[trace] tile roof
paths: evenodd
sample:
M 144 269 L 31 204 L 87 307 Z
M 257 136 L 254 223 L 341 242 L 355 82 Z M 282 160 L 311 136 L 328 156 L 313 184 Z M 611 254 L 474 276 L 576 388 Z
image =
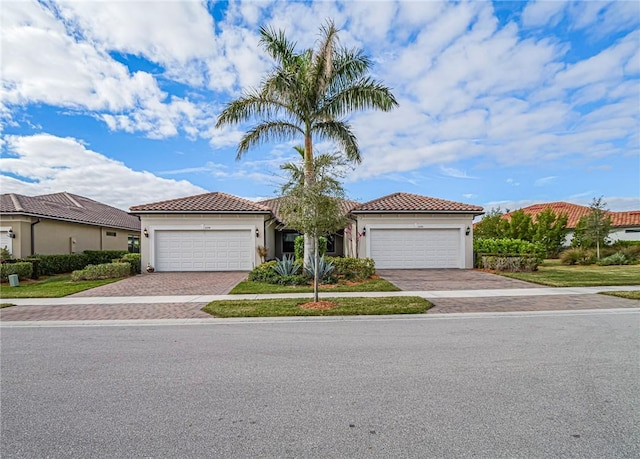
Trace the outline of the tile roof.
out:
M 65 192 L 36 196 L 27 196 L 11 193 L 0 195 L 0 214 L 18 214 L 93 225 L 124 229 L 136 231 L 140 231 L 140 222 L 138 218 L 124 211 L 93 200 L 85 197 Z
M 563 214 L 567 214 L 568 218 L 567 228 L 574 229 L 581 217 L 590 213 L 590 207 L 566 202 L 551 202 L 549 203 L 542 203 L 536 204 L 520 209 L 532 217 L 535 221 L 536 216 L 547 208 L 551 208 L 557 215 Z M 640 210 L 634 210 L 636 211 L 616 212 L 610 211 L 606 213 L 611 217 L 613 227 L 632 226 L 640 226 Z M 513 212 L 505 213 L 503 217 L 509 219 Z
M 483 214 L 483 208 L 479 206 L 413 194 L 399 192 L 382 197 L 365 203 L 358 206 L 351 211 L 354 213 L 397 212 L 434 213 L 443 213 L 447 212 L 460 213 L 469 213 L 479 215 Z
M 270 209 L 257 203 L 241 198 L 221 192 L 212 192 L 203 194 L 181 198 L 134 206 L 130 208 L 130 212 L 135 213 L 146 213 L 150 212 L 161 213 L 180 213 L 184 212 L 189 213 L 193 212 L 208 213 L 246 212 L 251 213 L 270 213 Z
M 270 209 L 273 214 L 278 221 L 282 223 L 283 219 L 279 211 L 282 198 L 280 197 L 270 199 L 261 201 L 260 200 L 258 204 L 262 205 Z M 340 206 L 342 211 L 347 214 L 353 209 L 359 205 L 360 203 L 350 200 L 343 199 Z

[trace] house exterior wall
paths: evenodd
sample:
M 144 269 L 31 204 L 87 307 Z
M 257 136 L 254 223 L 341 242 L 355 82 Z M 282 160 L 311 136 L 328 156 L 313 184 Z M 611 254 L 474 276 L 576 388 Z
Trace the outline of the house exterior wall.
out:
M 464 268 L 469 269 L 473 268 L 473 215 L 469 214 L 412 214 L 390 213 L 379 213 L 375 214 L 356 214 L 357 223 L 356 226 L 357 231 L 350 231 L 351 239 L 350 244 L 355 245 L 356 233 L 360 235 L 364 229 L 368 232 L 370 227 L 380 226 L 391 227 L 395 226 L 400 227 L 418 227 L 459 228 L 464 238 L 463 248 L 464 254 Z M 357 244 L 357 250 L 358 258 L 366 258 L 368 251 L 367 245 L 368 241 L 366 234 L 358 239 Z M 467 228 L 471 229 L 469 235 L 465 234 Z
M 280 233 L 276 229 L 276 223 L 274 219 L 269 222 L 265 222 L 265 246 L 267 249 L 267 255 L 266 260 L 270 260 L 276 258 L 276 234 Z
M 37 224 L 38 217 L 18 216 L 3 216 L 0 220 L 0 227 L 11 227 L 16 236 L 12 241 L 12 254 L 14 258 L 24 258 L 32 254 L 31 249 L 31 223 L 37 223 L 33 226 L 34 242 L 34 254 L 59 254 L 80 253 L 86 250 L 128 250 L 128 236 L 141 234 L 136 231 L 111 228 L 40 218 Z M 115 232 L 117 236 L 107 236 L 107 232 Z
M 264 214 L 140 214 L 142 231 L 147 230 L 150 237 L 141 236 L 140 243 L 141 262 L 143 269 L 149 264 L 154 265 L 155 261 L 154 245 L 155 241 L 154 232 L 160 230 L 175 230 L 199 228 L 205 229 L 236 229 L 252 227 L 252 231 L 259 230 L 259 237 L 253 237 L 254 245 L 253 249 L 254 257 L 254 267 L 262 263 L 256 248 L 260 245 L 265 245 L 265 235 L 264 226 L 268 215 Z

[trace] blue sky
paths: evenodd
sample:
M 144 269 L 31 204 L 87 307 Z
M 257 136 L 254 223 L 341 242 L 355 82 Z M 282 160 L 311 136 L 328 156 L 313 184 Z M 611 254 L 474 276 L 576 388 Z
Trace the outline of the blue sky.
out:
M 537 202 L 566 201 L 585 204 L 602 195 L 611 210 L 640 209 L 640 3 L 636 1 L 526 2 L 241 2 L 151 1 L 129 2 L 6 1 L 1 4 L 0 170 L 2 191 L 31 195 L 68 191 L 126 209 L 133 205 L 217 190 L 252 199 L 273 197 L 282 181 L 279 165 L 296 157 L 292 147 L 301 143 L 301 139 L 251 150 L 240 162 L 235 160 L 236 145 L 247 125 L 215 130 L 215 119 L 225 104 L 258 83 L 271 66 L 258 45 L 258 30 L 264 25 L 283 30 L 302 48 L 314 46 L 321 23 L 331 18 L 341 30 L 341 44 L 364 49 L 375 63 L 371 74 L 391 87 L 400 105 L 394 112 L 360 112 L 349 117 L 360 143 L 363 162 L 347 175 L 345 187 L 350 198 L 364 202 L 398 190 L 484 206 L 514 209 Z M 316 151 L 333 152 L 332 144 L 318 144 Z

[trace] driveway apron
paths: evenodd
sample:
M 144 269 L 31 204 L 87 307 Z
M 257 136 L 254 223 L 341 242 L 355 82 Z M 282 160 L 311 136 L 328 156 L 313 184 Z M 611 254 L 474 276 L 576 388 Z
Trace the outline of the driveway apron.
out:
M 377 274 L 395 285 L 403 291 L 462 290 L 503 289 L 526 288 L 536 288 L 542 286 L 477 270 L 455 269 L 428 269 L 416 270 L 408 269 L 406 270 L 377 270 Z

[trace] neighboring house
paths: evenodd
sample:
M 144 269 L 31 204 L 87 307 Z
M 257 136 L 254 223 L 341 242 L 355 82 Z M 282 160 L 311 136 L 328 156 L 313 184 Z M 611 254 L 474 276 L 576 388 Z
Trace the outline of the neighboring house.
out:
M 12 254 L 14 258 L 23 258 L 33 254 L 60 254 L 79 253 L 85 250 L 127 250 L 135 252 L 139 251 L 140 223 L 138 218 L 124 211 L 78 195 L 64 192 L 38 196 L 26 196 L 12 193 L 0 195 L 0 247 L 6 247 Z
M 591 211 L 590 207 L 564 202 L 551 202 L 545 203 L 535 204 L 521 209 L 524 213 L 530 215 L 534 222 L 538 214 L 549 208 L 554 211 L 556 215 L 566 214 L 568 218 L 567 228 L 569 229 L 564 245 L 570 245 L 573 238 L 573 233 L 581 217 L 588 215 Z M 621 240 L 640 241 L 640 210 L 617 212 L 608 211 L 607 215 L 611 217 L 612 224 L 609 239 L 612 241 Z M 513 212 L 509 212 L 504 214 L 503 218 L 509 219 Z
M 249 270 L 261 263 L 257 248 L 261 246 L 267 247 L 267 259 L 274 258 L 293 252 L 293 242 L 297 233 L 287 228 L 279 213 L 279 198 L 254 202 L 220 192 L 214 192 L 195 196 L 130 207 L 131 214 L 140 216 L 144 236 L 141 242 L 142 263 L 151 265 L 158 271 L 206 271 Z M 404 193 L 396 193 L 362 204 L 345 200 L 342 204 L 343 210 L 350 215 L 351 222 L 345 229 L 329 236 L 328 254 L 374 258 L 378 268 L 472 268 L 472 219 L 483 213 L 482 207 Z

